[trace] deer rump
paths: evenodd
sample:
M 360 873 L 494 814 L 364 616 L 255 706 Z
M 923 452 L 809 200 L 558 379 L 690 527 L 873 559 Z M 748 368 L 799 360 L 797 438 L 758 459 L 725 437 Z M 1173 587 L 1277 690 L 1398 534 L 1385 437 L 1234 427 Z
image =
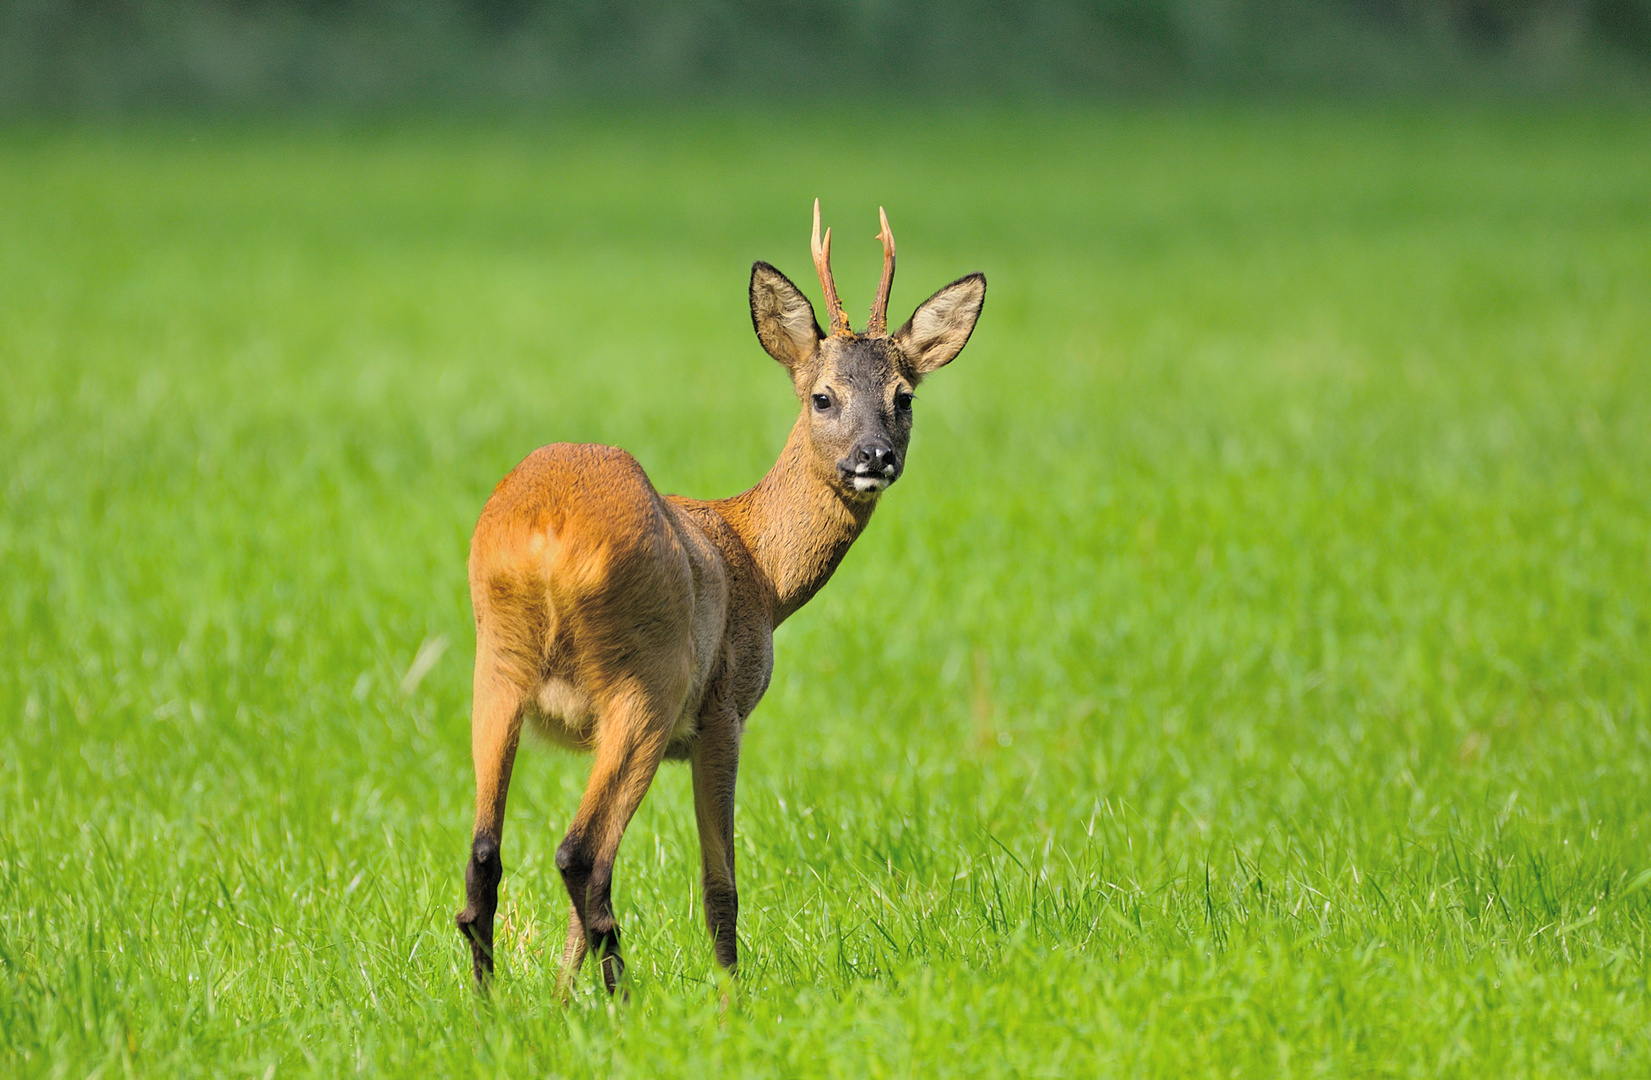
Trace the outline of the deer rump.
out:
M 646 733 L 646 741 L 664 740 L 664 757 L 685 758 L 706 688 L 721 658 L 730 591 L 722 554 L 683 508 L 657 493 L 636 460 L 623 450 L 599 445 L 552 444 L 532 453 L 499 486 L 483 512 L 470 553 L 470 584 L 479 652 L 487 651 L 495 662 L 478 666 L 510 681 L 528 719 L 553 743 L 588 752 L 598 747 L 600 718 L 623 713 L 609 707 L 615 699 L 646 693 L 682 703 L 670 722 Z

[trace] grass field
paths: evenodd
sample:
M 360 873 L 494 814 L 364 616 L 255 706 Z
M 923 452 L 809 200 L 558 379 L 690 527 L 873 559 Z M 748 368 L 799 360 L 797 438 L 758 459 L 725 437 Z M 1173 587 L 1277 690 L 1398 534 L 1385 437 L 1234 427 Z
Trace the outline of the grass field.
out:
M 1647 1076 L 1651 1057 L 1651 114 L 1212 110 L 877 117 L 883 151 L 802 130 L 791 116 L 591 117 L 533 124 L 0 131 L 0 1073 L 10 1076 L 709 1074 L 752 1076 Z M 568 1007 L 552 996 L 566 901 L 552 856 L 581 790 L 587 760 L 537 745 L 518 762 L 505 845 L 501 977 L 490 1005 L 475 1000 L 454 929 L 469 823 L 467 535 L 493 483 L 535 446 L 555 440 L 612 442 L 635 452 L 660 489 L 721 496 L 754 484 L 779 449 L 795 409 L 783 374 L 755 343 L 744 298 L 750 262 L 767 258 L 817 295 L 807 256 L 808 206 L 817 194 L 837 232 L 838 283 L 859 322 L 879 271 L 875 208 L 887 205 L 901 248 L 897 315 L 963 271 L 985 270 L 992 290 L 969 350 L 924 386 L 908 470 L 827 590 L 778 634 L 775 681 L 746 736 L 738 815 L 744 970 L 735 990 L 718 983 L 696 905 L 697 850 L 686 770 L 665 768 L 621 849 L 616 897 L 635 996 L 614 1009 L 588 976 Z

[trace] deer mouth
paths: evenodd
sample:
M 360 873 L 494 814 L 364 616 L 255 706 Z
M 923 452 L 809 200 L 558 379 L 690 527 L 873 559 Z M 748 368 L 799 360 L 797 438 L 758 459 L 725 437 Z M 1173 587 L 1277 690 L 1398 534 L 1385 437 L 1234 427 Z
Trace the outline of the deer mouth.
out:
M 843 480 L 855 491 L 861 493 L 878 493 L 888 488 L 898 477 L 897 467 L 892 464 L 888 464 L 879 469 L 869 466 L 861 466 L 851 470 L 842 470 Z

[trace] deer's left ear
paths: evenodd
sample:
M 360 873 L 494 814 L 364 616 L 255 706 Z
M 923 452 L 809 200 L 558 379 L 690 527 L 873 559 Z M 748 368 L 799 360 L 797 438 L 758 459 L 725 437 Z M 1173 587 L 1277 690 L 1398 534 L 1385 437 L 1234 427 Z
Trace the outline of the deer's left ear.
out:
M 753 325 L 760 342 L 771 356 L 789 369 L 794 369 L 811 358 L 824 335 L 819 326 L 811 304 L 796 286 L 779 271 L 768 263 L 759 261 L 753 265 L 750 287 L 750 303 Z
M 984 274 L 974 273 L 945 286 L 921 305 L 894 337 L 905 356 L 911 360 L 918 374 L 925 375 L 944 366 L 955 358 L 969 340 L 982 309 L 986 287 Z

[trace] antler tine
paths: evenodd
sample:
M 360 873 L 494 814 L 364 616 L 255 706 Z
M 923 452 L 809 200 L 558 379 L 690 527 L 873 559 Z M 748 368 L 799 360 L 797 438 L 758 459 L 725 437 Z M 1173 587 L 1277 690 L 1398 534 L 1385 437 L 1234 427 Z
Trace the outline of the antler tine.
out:
M 867 329 L 867 336 L 885 336 L 887 329 L 887 307 L 895 269 L 895 242 L 884 209 L 879 207 L 881 230 L 876 238 L 882 242 L 884 249 L 884 261 L 879 287 L 873 303 Z
M 814 204 L 813 227 L 811 239 L 812 254 L 824 292 L 830 320 L 830 332 L 833 336 L 853 334 L 836 290 L 830 267 L 830 229 L 826 230 L 822 241 L 820 204 L 817 198 Z

